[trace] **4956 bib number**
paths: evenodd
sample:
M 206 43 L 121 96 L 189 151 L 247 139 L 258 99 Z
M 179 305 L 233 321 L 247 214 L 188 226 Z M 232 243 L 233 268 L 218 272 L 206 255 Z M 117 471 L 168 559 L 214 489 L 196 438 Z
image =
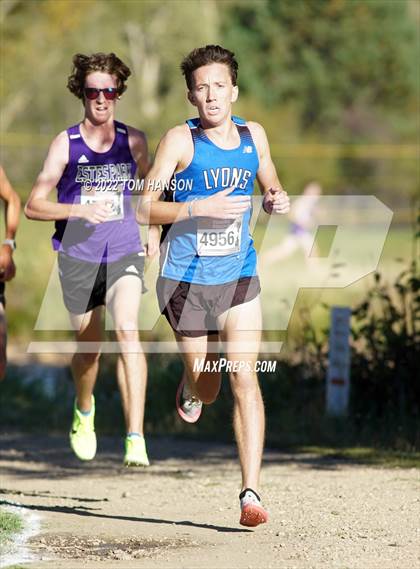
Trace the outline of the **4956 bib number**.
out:
M 217 227 L 215 220 L 201 220 L 198 222 L 197 235 L 197 253 L 201 256 L 223 256 L 240 252 L 241 239 L 242 219 L 241 217 L 224 227 Z

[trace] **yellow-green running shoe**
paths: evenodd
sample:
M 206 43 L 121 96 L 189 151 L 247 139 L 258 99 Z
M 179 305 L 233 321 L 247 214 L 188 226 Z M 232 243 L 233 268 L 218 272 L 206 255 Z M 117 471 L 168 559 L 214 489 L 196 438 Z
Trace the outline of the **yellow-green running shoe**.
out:
M 70 446 L 78 458 L 84 461 L 91 460 L 95 457 L 97 447 L 96 436 L 94 428 L 95 404 L 95 400 L 92 395 L 92 406 L 89 415 L 82 414 L 78 409 L 75 401 L 72 427 L 70 433 Z
M 146 449 L 145 440 L 143 436 L 127 436 L 125 440 L 125 447 L 124 466 L 149 466 L 149 462 Z

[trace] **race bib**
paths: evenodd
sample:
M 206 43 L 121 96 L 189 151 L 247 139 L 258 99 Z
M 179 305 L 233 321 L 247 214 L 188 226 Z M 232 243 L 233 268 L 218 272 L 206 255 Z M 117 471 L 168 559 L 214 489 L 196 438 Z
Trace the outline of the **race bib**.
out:
M 241 244 L 242 222 L 242 216 L 232 222 L 223 220 L 204 218 L 198 218 L 197 235 L 197 254 L 200 256 L 225 256 L 240 252 Z
M 124 203 L 123 184 L 120 188 L 114 189 L 99 190 L 94 187 L 88 190 L 82 188 L 81 199 L 81 204 L 83 205 L 92 204 L 107 200 L 111 202 L 111 212 L 106 221 L 115 221 L 124 219 Z

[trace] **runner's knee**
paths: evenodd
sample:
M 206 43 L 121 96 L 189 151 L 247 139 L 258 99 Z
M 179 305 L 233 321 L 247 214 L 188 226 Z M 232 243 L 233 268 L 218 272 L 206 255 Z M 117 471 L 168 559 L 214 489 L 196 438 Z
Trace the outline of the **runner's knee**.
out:
M 243 370 L 232 372 L 230 374 L 230 379 L 231 387 L 234 398 L 243 398 L 254 397 L 259 391 L 259 387 L 258 380 L 255 373 L 249 371 Z
M 138 332 L 137 328 L 136 323 L 132 322 L 126 322 L 119 325 L 115 331 L 118 342 L 134 342 L 138 341 Z
M 73 356 L 73 360 L 76 364 L 77 363 L 83 367 L 83 368 L 88 369 L 93 366 L 98 362 L 100 357 L 100 353 L 98 352 L 94 352 L 92 353 L 77 353 Z

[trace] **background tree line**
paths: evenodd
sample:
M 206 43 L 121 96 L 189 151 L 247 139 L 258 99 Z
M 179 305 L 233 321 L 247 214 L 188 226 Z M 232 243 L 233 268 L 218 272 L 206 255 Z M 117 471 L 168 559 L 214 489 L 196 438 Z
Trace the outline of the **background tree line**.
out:
M 66 90 L 66 80 L 71 68 L 71 57 L 75 52 L 115 51 L 130 67 L 133 73 L 119 110 L 119 118 L 145 130 L 150 138 L 152 152 L 164 130 L 195 113 L 185 99 L 185 85 L 179 69 L 181 58 L 196 46 L 217 42 L 233 50 L 240 63 L 239 83 L 242 94 L 234 111 L 265 124 L 282 179 L 293 194 L 299 192 L 304 178 L 317 176 L 332 193 L 351 191 L 379 193 L 393 205 L 401 205 L 401 199 L 416 194 L 419 174 L 413 148 L 418 136 L 419 76 L 418 72 L 420 7 L 412 0 L 174 0 L 170 2 L 131 0 L 4 0 L 1 5 L 2 32 L 1 115 L 2 160 L 22 194 L 28 192 L 52 136 L 82 117 L 80 103 Z

